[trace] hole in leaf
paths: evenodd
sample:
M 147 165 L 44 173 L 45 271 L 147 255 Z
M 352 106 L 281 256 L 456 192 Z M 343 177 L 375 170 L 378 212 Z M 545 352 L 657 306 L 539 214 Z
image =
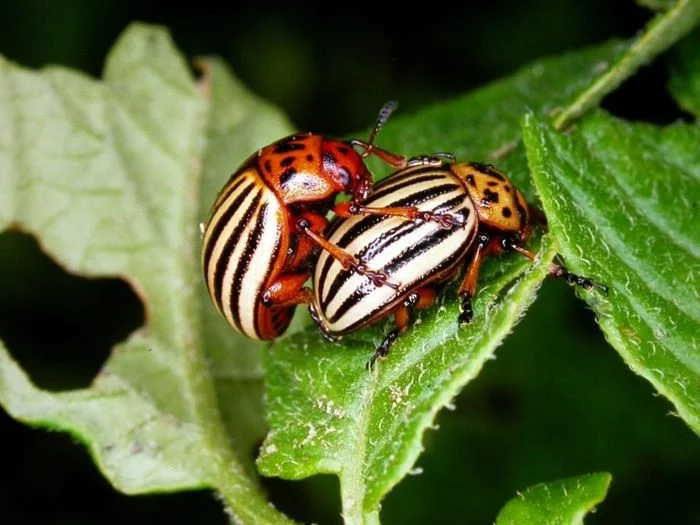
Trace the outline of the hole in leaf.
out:
M 128 496 L 115 491 L 96 469 L 84 447 L 76 444 L 69 434 L 34 430 L 12 419 L 0 408 L 0 433 L 3 445 L 0 449 L 0 462 L 3 474 L 0 478 L 0 505 L 3 523 L 61 523 L 114 525 L 128 523 L 153 523 L 184 524 L 201 523 L 220 525 L 228 523 L 223 507 L 210 492 L 204 491 L 142 496 Z
M 694 122 L 694 117 L 680 108 L 668 91 L 669 73 L 666 65 L 658 60 L 650 65 L 641 68 L 638 72 L 605 98 L 601 104 L 602 108 L 618 117 L 634 121 L 644 121 L 658 125 L 667 125 L 677 121 Z
M 144 309 L 139 299 L 127 283 L 119 279 L 107 278 L 89 279 L 67 273 L 42 251 L 32 236 L 14 231 L 6 231 L 0 235 L 0 303 L 0 338 L 39 388 L 54 391 L 82 388 L 89 385 L 108 357 L 112 347 L 144 323 Z
M 262 484 L 268 492 L 269 498 L 276 508 L 291 518 L 301 523 L 320 523 L 332 525 L 342 523 L 341 511 L 340 490 L 338 479 L 335 475 L 316 475 L 299 481 L 290 481 L 275 477 L 262 478 Z

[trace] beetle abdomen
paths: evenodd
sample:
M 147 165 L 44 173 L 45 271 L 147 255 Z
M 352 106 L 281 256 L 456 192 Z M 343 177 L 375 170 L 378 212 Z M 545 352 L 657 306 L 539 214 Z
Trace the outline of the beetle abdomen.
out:
M 329 241 L 359 258 L 371 270 L 384 272 L 397 288 L 385 285 L 376 285 L 367 277 L 342 268 L 341 264 L 325 252 L 320 255 L 315 268 L 314 279 L 315 298 L 321 321 L 330 333 L 339 334 L 351 331 L 376 320 L 418 288 L 446 278 L 461 260 L 475 238 L 477 221 L 474 207 L 462 183 L 449 169 L 420 167 L 402 171 L 377 185 L 373 194 L 363 205 L 370 207 L 395 207 L 416 206 L 419 210 L 440 213 L 450 213 L 462 219 L 463 227 L 443 228 L 435 222 L 377 215 L 353 216 L 336 222 L 326 235 Z
M 222 190 L 212 211 L 204 235 L 202 253 L 202 264 L 209 294 L 220 312 L 237 330 L 254 339 L 268 339 L 274 337 L 261 329 L 260 308 L 261 295 L 270 281 L 281 271 L 282 261 L 287 249 L 287 242 L 282 233 L 287 228 L 286 215 L 277 197 L 264 183 L 255 169 L 249 168 L 232 178 Z

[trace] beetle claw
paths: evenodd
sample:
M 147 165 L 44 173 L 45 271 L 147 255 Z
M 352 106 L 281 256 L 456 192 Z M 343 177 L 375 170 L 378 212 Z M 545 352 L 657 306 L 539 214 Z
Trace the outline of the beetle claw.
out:
M 392 282 L 389 280 L 389 276 L 385 273 L 380 271 L 375 271 L 368 268 L 363 264 L 357 263 L 351 268 L 359 274 L 369 278 L 376 286 L 387 286 L 397 291 L 400 285 Z
M 456 158 L 452 153 L 444 152 L 438 152 L 431 155 L 421 155 L 410 158 L 407 162 L 406 167 L 424 166 L 439 167 L 443 165 L 446 162 L 451 164 L 456 162 Z
M 465 224 L 463 219 L 459 216 L 449 213 L 427 212 L 423 212 L 421 218 L 426 221 L 436 222 L 444 229 L 449 229 L 455 227 L 464 227 Z
M 367 363 L 365 367 L 369 371 L 373 371 L 374 365 L 378 358 L 387 356 L 392 345 L 399 336 L 399 329 L 395 329 L 387 334 L 373 355 Z
M 465 296 L 462 300 L 460 308 L 461 312 L 458 318 L 458 322 L 460 326 L 465 325 L 471 323 L 473 316 L 473 312 L 471 300 L 470 298 Z

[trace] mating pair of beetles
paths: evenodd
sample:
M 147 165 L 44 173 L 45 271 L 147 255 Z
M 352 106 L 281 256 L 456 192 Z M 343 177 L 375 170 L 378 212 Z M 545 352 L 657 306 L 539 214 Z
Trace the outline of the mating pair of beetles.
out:
M 261 340 L 274 340 L 287 329 L 297 304 L 307 304 L 315 322 L 329 340 L 358 329 L 394 314 L 396 327 L 388 333 L 368 363 L 370 368 L 378 357 L 385 356 L 394 340 L 409 327 L 409 308 L 425 308 L 434 302 L 437 287 L 455 275 L 463 265 L 467 268 L 458 292 L 461 302 L 460 324 L 472 321 L 472 302 L 480 268 L 486 256 L 514 251 L 534 260 L 535 254 L 524 247 L 531 234 L 531 207 L 506 176 L 487 164 L 457 163 L 449 153 L 407 158 L 374 146 L 375 137 L 397 105 L 391 101 L 383 107 L 368 140 L 339 141 L 313 134 L 297 134 L 280 140 L 256 152 L 229 178 L 214 202 L 203 235 L 201 257 L 206 284 L 213 303 L 231 325 L 246 336 Z M 363 159 L 372 154 L 398 170 L 375 186 Z M 550 274 L 582 287 L 606 288 L 585 277 L 575 276 L 559 265 L 551 265 Z M 338 194 L 347 194 L 350 200 L 336 205 Z M 337 215 L 331 224 L 326 217 L 331 210 Z M 313 275 L 313 288 L 304 285 Z

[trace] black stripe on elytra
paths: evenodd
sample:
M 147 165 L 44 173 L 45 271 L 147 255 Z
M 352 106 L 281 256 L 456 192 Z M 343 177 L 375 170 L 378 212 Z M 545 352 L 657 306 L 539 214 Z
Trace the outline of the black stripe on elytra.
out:
M 220 208 L 221 204 L 238 188 L 244 183 L 251 179 L 247 178 L 249 177 L 243 176 L 243 172 L 240 172 L 241 176 L 234 178 L 232 177 L 217 197 L 215 202 L 218 203 L 217 207 L 211 211 L 210 218 L 213 217 L 216 212 Z
M 453 267 L 463 255 L 463 250 L 456 251 L 449 257 L 441 262 L 441 264 L 431 267 L 431 271 L 421 276 L 420 281 L 427 281 L 434 275 L 447 268 Z M 355 322 L 342 330 L 345 332 L 350 332 L 364 325 L 368 320 L 373 318 L 377 313 L 386 308 L 388 303 L 379 305 L 371 311 L 363 312 L 363 316 Z M 417 287 L 412 283 L 411 288 L 415 289 Z M 359 300 L 365 296 L 362 295 Z
M 364 260 L 369 260 L 380 250 L 400 240 L 411 232 L 422 223 L 407 220 L 396 227 L 389 230 L 376 242 L 370 242 L 356 255 Z M 333 257 L 328 257 L 324 263 L 319 275 L 320 291 L 319 295 L 327 298 L 321 301 L 321 307 L 325 308 L 345 282 L 351 277 L 352 273 L 341 271 L 331 283 L 327 283 L 327 276 L 333 263 Z M 341 237 L 335 244 L 345 250 L 352 242 L 379 223 L 390 218 L 389 216 L 375 215 L 369 215 L 362 218 L 347 231 Z M 441 212 L 456 206 L 466 198 L 463 193 L 448 200 L 436 207 L 434 211 Z M 434 189 L 430 189 L 430 197 L 436 196 Z M 465 221 L 469 214 L 469 209 L 465 208 Z M 458 185 L 449 185 L 450 189 L 458 189 Z M 402 205 L 401 201 L 397 201 L 397 206 Z M 331 237 L 332 229 L 327 238 Z M 438 188 L 448 187 L 443 185 Z M 328 292 L 324 293 L 327 286 Z
M 432 235 L 424 237 L 421 241 L 405 250 L 380 270 L 389 275 L 390 280 L 393 273 L 418 257 L 433 247 L 445 241 L 456 230 L 441 229 L 436 231 Z M 344 300 L 329 321 L 333 323 L 337 322 L 340 318 L 348 312 L 350 308 L 359 302 L 376 289 L 376 286 L 367 279 L 363 279 L 360 286 L 356 289 Z M 444 267 L 443 261 L 438 264 L 431 264 L 429 275 Z M 403 287 L 412 283 L 402 283 Z M 447 260 L 454 260 L 452 256 Z M 420 280 L 424 280 L 423 275 Z
M 367 244 L 356 256 L 362 260 L 368 260 L 387 246 L 403 238 L 421 225 L 414 221 L 405 221 L 386 232 L 380 237 Z M 336 295 L 344 284 L 353 276 L 355 272 L 350 270 L 341 270 L 330 285 L 327 281 L 327 275 L 333 260 L 325 262 L 321 276 L 322 287 L 329 286 L 326 299 L 321 301 L 321 305 L 324 309 Z M 368 251 L 370 251 L 369 258 L 365 257 Z M 322 288 L 322 297 L 324 296 Z
M 420 184 L 441 179 L 445 179 L 445 173 L 426 168 L 424 171 L 415 172 L 405 176 L 400 177 L 401 182 L 397 182 L 389 187 L 385 187 L 395 181 L 396 177 L 390 177 L 382 181 L 376 185 L 371 195 L 371 202 L 394 192 L 415 184 Z
M 436 274 L 446 269 L 453 267 L 460 260 L 463 255 L 464 250 L 456 250 L 450 257 L 443 259 L 439 265 L 431 266 L 430 271 L 427 273 L 422 275 L 418 281 L 424 282 L 428 280 Z M 354 323 L 344 329 L 344 332 L 350 332 L 365 324 L 368 320 L 373 318 L 378 312 L 386 308 L 389 303 L 379 305 L 371 311 L 363 312 L 364 315 Z M 413 283 L 408 283 L 412 289 L 416 288 L 415 282 Z M 358 296 L 360 297 L 356 300 L 361 300 L 366 294 Z M 369 281 L 366 284 L 371 285 Z M 469 238 L 473 240 L 473 236 Z M 470 244 L 471 240 L 467 243 Z
M 223 311 L 223 300 L 222 293 L 224 276 L 235 248 L 238 244 L 245 228 L 258 208 L 262 195 L 262 191 L 259 191 L 245 211 L 244 217 L 235 227 L 225 244 L 222 252 L 216 262 L 214 278 L 214 287 L 215 295 L 219 309 Z M 233 210 L 227 210 L 227 214 L 232 214 L 237 211 L 234 207 Z
M 392 202 L 390 207 L 414 206 L 424 201 L 442 194 L 451 192 L 461 187 L 456 184 L 449 183 L 409 194 L 403 198 Z M 345 249 L 353 241 L 380 222 L 386 219 L 387 216 L 381 215 L 367 215 L 359 220 L 344 233 L 335 243 L 340 248 Z M 328 272 L 333 261 L 329 258 L 325 262 L 321 272 L 319 280 L 325 279 Z M 325 237 L 330 238 L 330 233 L 335 230 L 333 227 Z M 321 306 L 323 307 L 329 301 L 322 301 Z M 323 289 L 319 290 L 321 296 L 323 296 Z M 368 205 L 373 203 L 369 200 Z
M 252 258 L 259 247 L 264 228 L 266 228 L 267 210 L 270 204 L 266 202 L 258 207 L 258 212 L 255 218 L 255 225 L 245 241 L 246 246 L 239 261 L 234 274 L 229 298 L 233 320 L 237 326 L 241 326 L 240 319 L 241 303 L 240 305 L 241 291 L 241 285 L 244 275 L 248 272 Z M 254 328 L 258 337 L 260 337 L 257 315 L 254 316 Z M 266 276 L 269 275 L 270 269 L 272 265 L 268 264 L 266 271 Z
M 319 297 L 323 297 L 326 284 L 327 284 L 327 276 L 335 259 L 330 253 L 328 253 L 322 268 L 320 269 L 318 283 L 319 281 L 318 292 Z M 324 235 L 326 239 L 330 239 L 332 235 L 343 223 L 344 219 L 336 217 L 325 231 Z M 374 223 L 381 221 L 383 217 L 377 216 Z M 337 246 L 342 247 L 338 242 L 332 242 Z M 327 303 L 321 301 L 321 306 Z M 316 263 L 318 265 L 318 258 Z
M 408 207 L 417 206 L 430 199 L 453 191 L 461 190 L 463 188 L 456 183 L 448 182 L 448 183 L 437 185 L 429 188 L 414 192 L 404 191 L 399 192 L 402 197 L 392 201 L 388 205 L 388 207 Z M 367 206 L 371 206 L 375 199 L 373 193 L 371 201 L 367 201 Z
M 456 196 L 435 207 L 432 211 L 435 213 L 444 213 L 451 209 L 455 207 L 462 202 L 463 202 L 470 198 L 464 193 Z M 465 221 L 468 217 L 470 212 L 469 208 L 465 207 L 463 211 L 465 212 L 464 217 Z M 458 213 L 456 211 L 451 213 Z
M 246 187 L 242 188 L 240 193 L 228 207 L 213 227 L 203 257 L 203 266 L 206 276 L 208 273 L 209 264 L 212 252 L 223 230 L 232 216 L 238 209 L 246 198 L 255 187 L 255 182 L 251 182 Z M 240 187 L 240 183 L 236 183 L 236 188 Z M 217 208 L 214 213 L 220 209 Z M 246 179 L 240 179 L 243 181 Z
M 379 253 L 393 244 L 401 240 L 406 236 L 411 234 L 418 227 L 425 223 L 422 221 L 411 221 L 407 220 L 402 222 L 399 226 L 392 228 L 381 235 L 381 237 L 367 244 L 367 245 L 356 255 L 371 264 L 371 260 Z M 442 203 L 431 210 L 435 213 L 443 213 L 456 207 L 468 198 L 465 194 L 461 194 Z M 462 210 L 458 210 L 463 212 L 463 221 L 466 221 L 470 212 L 469 207 Z
M 383 269 L 388 275 L 392 275 L 407 264 L 419 258 L 421 255 L 435 246 L 440 244 L 450 237 L 456 231 L 449 229 L 440 229 L 435 231 L 432 235 L 422 238 L 418 243 L 410 246 L 385 265 Z M 430 261 L 430 265 L 431 269 L 437 267 L 442 267 L 442 262 Z
M 418 221 L 409 221 L 407 220 L 388 230 L 372 240 L 368 243 L 365 243 L 363 248 L 356 255 L 364 261 L 369 261 L 378 255 L 380 252 L 414 232 L 418 228 L 424 224 Z

